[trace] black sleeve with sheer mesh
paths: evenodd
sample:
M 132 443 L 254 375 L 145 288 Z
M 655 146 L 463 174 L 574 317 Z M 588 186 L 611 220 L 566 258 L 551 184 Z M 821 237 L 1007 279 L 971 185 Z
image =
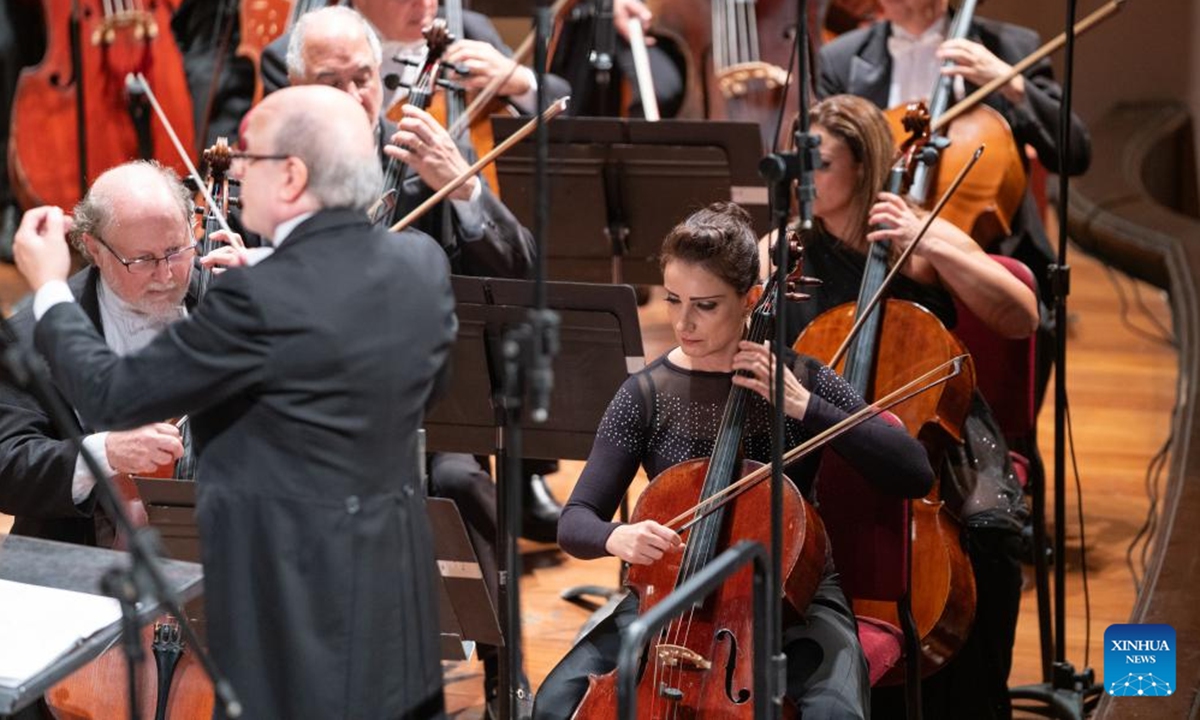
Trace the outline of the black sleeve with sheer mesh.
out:
M 675 365 L 664 355 L 622 384 L 601 421 L 590 456 L 560 520 L 558 540 L 562 548 L 573 556 L 587 559 L 608 555 L 604 545 L 617 523 L 610 521 L 640 465 L 651 479 L 677 462 L 711 455 L 733 374 L 686 370 Z M 835 440 L 832 447 L 887 493 L 912 497 L 926 494 L 934 478 L 923 447 L 901 430 L 876 417 Z M 812 358 L 798 357 L 791 362 L 797 376 L 813 393 L 803 422 L 787 418 L 786 447 L 793 447 L 841 420 L 864 405 L 862 401 L 839 376 Z M 770 457 L 770 406 L 756 394 L 748 404 L 743 443 L 745 458 L 765 463 Z M 808 495 L 819 457 L 816 453 L 788 468 L 789 477 Z

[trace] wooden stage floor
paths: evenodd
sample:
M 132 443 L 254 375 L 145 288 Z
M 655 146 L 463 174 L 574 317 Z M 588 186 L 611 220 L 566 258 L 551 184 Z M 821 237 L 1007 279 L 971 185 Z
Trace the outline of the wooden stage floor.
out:
M 1146 469 L 1167 438 L 1175 394 L 1175 351 L 1166 343 L 1131 330 L 1121 321 L 1121 293 L 1129 299 L 1129 321 L 1141 329 L 1156 333 L 1151 317 L 1169 329 L 1171 316 L 1159 291 L 1108 271 L 1097 262 L 1075 251 L 1070 259 L 1074 269 L 1070 305 L 1068 378 L 1087 534 L 1082 543 L 1073 478 L 1067 488 L 1068 656 L 1079 667 L 1085 660 L 1086 617 L 1081 578 L 1081 551 L 1085 546 L 1091 597 L 1091 620 L 1087 659 L 1100 675 L 1103 633 L 1108 624 L 1126 621 L 1135 599 L 1135 585 L 1125 558 L 1128 545 L 1145 519 L 1148 506 Z M 527 672 L 535 688 L 571 644 L 576 632 L 588 617 L 589 611 L 558 599 L 561 589 L 581 583 L 615 583 L 618 568 L 613 558 L 588 562 L 569 559 L 554 546 L 522 545 L 526 571 L 521 583 Z M 1040 681 L 1036 599 L 1031 572 L 1027 572 L 1011 682 L 1015 685 Z M 468 720 L 480 717 L 482 709 L 482 671 L 477 661 L 445 664 L 448 706 L 454 716 Z M 660 288 L 640 314 L 648 359 L 656 356 L 672 344 Z M 582 464 L 565 461 L 550 483 L 560 499 L 566 499 Z M 1049 402 L 1040 419 L 1041 450 L 1049 468 L 1053 454 L 1053 413 Z M 0 266 L 0 302 L 6 306 L 22 293 L 8 266 Z M 7 529 L 12 520 L 0 514 L 0 532 Z

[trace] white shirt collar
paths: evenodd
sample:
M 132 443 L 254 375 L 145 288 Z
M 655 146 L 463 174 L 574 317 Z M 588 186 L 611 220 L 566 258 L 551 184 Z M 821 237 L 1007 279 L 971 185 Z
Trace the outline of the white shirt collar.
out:
M 278 224 L 272 236 L 272 244 L 277 250 L 290 235 L 294 229 L 304 221 L 313 216 L 316 212 L 306 212 L 293 217 Z

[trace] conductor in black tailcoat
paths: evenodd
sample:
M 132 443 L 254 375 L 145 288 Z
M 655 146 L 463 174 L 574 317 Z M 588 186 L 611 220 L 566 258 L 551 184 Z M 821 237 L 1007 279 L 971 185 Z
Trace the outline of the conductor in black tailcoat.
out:
M 271 240 L 275 251 L 251 266 L 227 270 L 188 318 L 171 326 L 141 351 L 121 358 L 109 350 L 63 284 L 69 265 L 62 212 L 54 207 L 27 212 L 15 242 L 19 265 L 36 292 L 36 345 L 48 359 L 60 387 L 88 422 L 119 427 L 188 412 L 199 452 L 197 520 L 202 539 L 210 650 L 243 699 L 246 718 L 423 718 L 443 715 L 430 534 L 418 481 L 417 430 L 454 335 L 453 301 L 445 256 L 429 238 L 418 233 L 392 234 L 370 227 L 363 210 L 379 194 L 380 178 L 371 128 L 360 107 L 344 93 L 324 87 L 281 90 L 250 112 L 242 127 L 245 150 L 234 160 L 233 175 L 241 180 L 246 227 Z

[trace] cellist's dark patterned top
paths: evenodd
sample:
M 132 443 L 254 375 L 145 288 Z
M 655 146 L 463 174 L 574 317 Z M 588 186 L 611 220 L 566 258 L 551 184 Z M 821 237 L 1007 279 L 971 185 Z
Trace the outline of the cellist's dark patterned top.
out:
M 577 557 L 592 558 L 606 555 L 604 546 L 616 523 L 609 522 L 640 465 L 651 479 L 678 462 L 711 455 L 732 383 L 732 373 L 684 370 L 663 356 L 628 379 L 619 389 L 601 420 L 591 454 L 559 522 L 559 541 L 564 550 Z M 835 440 L 832 447 L 852 461 L 868 479 L 875 479 L 887 492 L 908 496 L 922 496 L 932 484 L 932 474 L 923 448 L 900 429 L 876 417 Z M 790 448 L 833 425 L 864 405 L 861 399 L 839 376 L 811 357 L 794 357 L 791 364 L 797 377 L 813 393 L 803 422 L 788 418 L 785 443 Z M 769 461 L 771 445 L 770 406 L 762 397 L 752 393 L 747 406 L 743 443 L 744 457 L 761 462 Z M 788 476 L 809 496 L 819 454 L 813 454 L 788 468 Z

